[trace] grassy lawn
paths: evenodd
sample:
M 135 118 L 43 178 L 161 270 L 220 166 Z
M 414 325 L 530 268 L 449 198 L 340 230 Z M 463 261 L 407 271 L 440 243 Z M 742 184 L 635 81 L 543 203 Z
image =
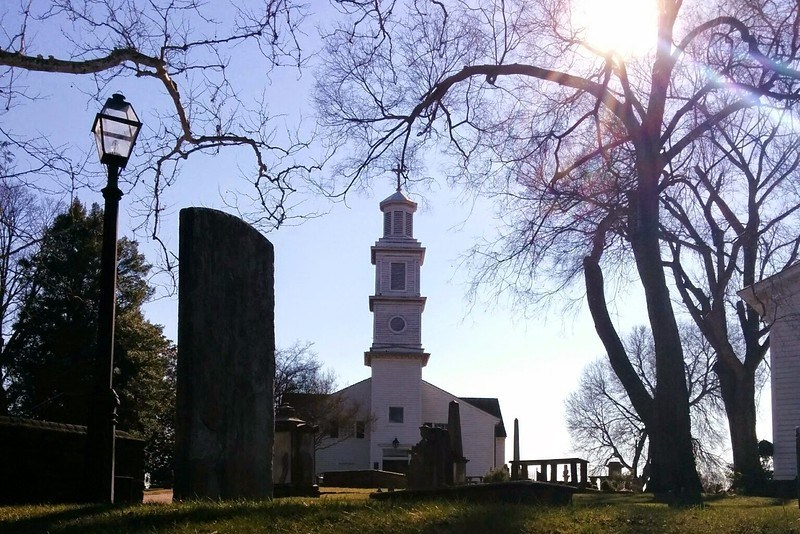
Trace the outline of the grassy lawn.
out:
M 763 498 L 737 497 L 710 497 L 703 507 L 679 510 L 655 503 L 650 495 L 576 495 L 572 506 L 556 508 L 493 504 L 479 505 L 445 501 L 414 504 L 397 504 L 369 501 L 366 491 L 325 488 L 321 499 L 296 498 L 259 502 L 234 502 L 152 503 L 129 506 L 70 505 L 10 506 L 0 507 L 0 532 L 107 533 L 145 532 L 217 533 L 238 532 L 324 533 L 368 533 L 372 532 L 401 533 L 500 533 L 505 532 L 558 533 L 800 533 L 800 511 L 795 500 L 785 501 Z

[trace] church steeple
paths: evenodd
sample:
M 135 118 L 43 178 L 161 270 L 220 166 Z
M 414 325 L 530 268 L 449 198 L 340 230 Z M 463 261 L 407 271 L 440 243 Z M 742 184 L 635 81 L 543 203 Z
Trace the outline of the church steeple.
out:
M 398 190 L 379 204 L 383 217 L 383 234 L 371 249 L 371 260 L 375 268 L 375 294 L 369 297 L 370 310 L 373 314 L 373 341 L 369 351 L 365 352 L 364 364 L 371 367 L 370 392 L 370 406 L 374 419 L 371 425 L 370 463 L 376 469 L 379 465 L 407 464 L 409 447 L 419 440 L 419 428 L 424 422 L 422 407 L 422 369 L 430 358 L 421 345 L 421 319 L 426 299 L 420 295 L 420 269 L 424 261 L 425 250 L 413 236 L 413 218 L 417 205 L 399 189 L 400 182 L 398 176 Z
M 371 260 L 375 268 L 375 294 L 369 298 L 370 309 L 373 313 L 373 345 L 365 355 L 365 365 L 371 365 L 375 357 L 387 356 L 417 359 L 423 367 L 429 358 L 421 346 L 421 315 L 424 309 L 426 299 L 420 295 L 420 268 L 424 261 L 425 250 L 413 236 L 413 218 L 418 206 L 399 189 L 400 180 L 398 172 L 398 190 L 379 204 L 383 217 L 383 235 L 371 249 Z

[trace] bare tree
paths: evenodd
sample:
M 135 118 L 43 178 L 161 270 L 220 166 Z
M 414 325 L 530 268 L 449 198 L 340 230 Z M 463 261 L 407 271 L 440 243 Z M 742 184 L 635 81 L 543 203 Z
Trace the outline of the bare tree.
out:
M 16 334 L 12 326 L 16 320 L 29 283 L 23 269 L 24 264 L 37 250 L 47 225 L 50 221 L 51 209 L 22 185 L 14 175 L 13 162 L 4 147 L 0 147 L 0 413 L 8 413 L 11 401 L 8 394 L 10 363 L 7 348 L 8 344 Z
M 318 426 L 318 431 L 315 437 L 315 448 L 319 450 L 324 449 L 351 437 L 357 421 L 366 424 L 369 419 L 363 412 L 361 404 L 336 393 L 335 374 L 330 370 L 325 370 L 310 342 L 297 342 L 285 349 L 277 349 L 275 354 L 276 368 L 274 385 L 276 406 L 287 403 L 296 409 L 301 418 Z
M 419 1 L 404 3 L 339 2 L 354 18 L 329 33 L 326 67 L 317 88 L 317 103 L 337 143 L 351 142 L 352 159 L 344 164 L 351 184 L 396 160 L 409 164 L 427 144 L 446 145 L 458 164 L 452 177 L 472 187 L 476 194 L 500 196 L 508 227 L 494 248 L 479 250 L 486 269 L 480 282 L 509 287 L 526 298 L 540 299 L 553 293 L 552 283 L 542 290 L 540 273 L 564 288 L 582 275 L 591 314 L 610 361 L 650 433 L 654 488 L 671 492 L 675 503 L 699 502 L 701 488 L 694 461 L 683 352 L 662 255 L 662 194 L 678 180 L 686 180 L 687 153 L 706 132 L 716 130 L 738 112 L 764 101 L 795 100 L 798 88 L 798 5 L 732 0 L 709 6 L 677 0 L 657 0 L 652 52 L 632 59 L 594 48 L 571 17 L 572 5 L 568 0 L 496 1 L 476 6 L 468 2 Z M 632 267 L 641 284 L 654 339 L 657 387 L 652 398 L 640 382 L 609 313 L 605 274 L 625 274 Z
M 34 72 L 51 77 L 54 83 L 63 79 L 65 91 L 82 92 L 97 109 L 109 94 L 109 86 L 125 78 L 152 87 L 158 105 L 147 118 L 128 171 L 123 176 L 142 205 L 131 210 L 142 217 L 140 224 L 154 236 L 159 236 L 159 217 L 165 208 L 161 194 L 177 180 L 183 161 L 190 157 L 216 155 L 222 149 L 236 152 L 242 173 L 252 188 L 225 187 L 236 192 L 234 200 L 253 223 L 262 226 L 278 225 L 290 217 L 288 197 L 303 187 L 310 170 L 318 168 L 309 158 L 299 161 L 310 140 L 284 118 L 272 116 L 268 105 L 272 71 L 277 67 L 294 66 L 298 75 L 306 60 L 301 47 L 300 25 L 308 13 L 301 3 L 290 0 L 262 0 L 258 2 L 205 2 L 197 0 L 155 0 L 151 1 L 85 0 L 17 0 L 4 3 L 0 11 L 3 29 L 0 33 L 0 117 L 22 105 L 34 107 L 44 98 L 40 88 L 27 82 Z M 69 190 L 86 185 L 95 166 L 86 166 L 87 155 L 70 146 L 54 145 L 50 135 L 22 129 L 9 130 L 8 124 L 0 128 L 0 141 L 7 143 L 27 167 L 20 170 L 29 186 L 56 192 L 59 187 Z M 41 179 L 46 171 L 57 185 Z M 263 89 L 253 90 L 258 75 Z M 241 57 L 247 57 L 247 65 L 241 65 Z
M 277 348 L 275 352 L 275 377 L 274 381 L 275 401 L 276 405 L 282 404 L 288 395 L 297 394 L 330 394 L 336 389 L 335 376 L 332 370 L 325 370 L 316 353 L 313 349 L 313 343 L 297 341 L 287 348 Z
M 358 432 L 366 432 L 369 425 L 374 422 L 374 417 L 365 412 L 363 404 L 337 392 L 327 394 L 293 394 L 288 396 L 290 403 L 296 403 L 298 414 L 304 419 L 316 425 L 318 429 L 315 438 L 315 450 L 323 450 L 349 439 L 354 438 Z
M 617 460 L 636 477 L 644 475 L 648 457 L 648 435 L 646 427 L 631 404 L 626 392 L 606 358 L 593 361 L 583 370 L 576 389 L 565 401 L 567 424 L 573 445 L 595 463 L 601 466 L 613 459 Z M 716 355 L 696 327 L 683 324 L 680 328 L 685 350 L 685 368 L 690 401 L 694 447 L 699 469 L 705 473 L 719 473 L 724 465 L 719 454 L 724 434 L 721 422 L 722 409 L 718 380 L 712 370 Z M 625 344 L 636 371 L 651 396 L 655 394 L 655 362 L 652 335 L 646 327 L 637 327 L 625 337 Z
M 761 326 L 757 312 L 744 305 L 735 292 L 777 272 L 797 261 L 800 244 L 800 196 L 795 183 L 800 164 L 800 141 L 790 124 L 796 115 L 793 109 L 781 104 L 740 111 L 726 120 L 721 128 L 708 132 L 695 146 L 691 171 L 696 179 L 676 181 L 676 186 L 662 196 L 662 205 L 669 216 L 663 219 L 664 238 L 669 247 L 666 258 L 680 296 L 689 313 L 717 354 L 715 367 L 726 408 L 738 489 L 753 492 L 762 488 L 765 478 L 760 461 L 756 431 L 756 396 L 761 368 L 769 345 L 768 326 Z
M 573 448 L 579 451 L 595 468 L 595 474 L 600 474 L 599 469 L 612 459 L 616 459 L 635 476 L 640 476 L 646 460 L 647 430 L 628 400 L 624 389 L 616 378 L 606 359 L 599 359 L 586 366 L 578 380 L 577 389 L 565 399 L 566 420 Z

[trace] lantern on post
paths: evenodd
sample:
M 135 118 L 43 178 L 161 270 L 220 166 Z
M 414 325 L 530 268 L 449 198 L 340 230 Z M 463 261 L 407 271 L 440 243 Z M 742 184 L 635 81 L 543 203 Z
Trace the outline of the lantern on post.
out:
M 115 93 L 96 116 L 92 127 L 101 163 L 107 166 L 108 182 L 102 190 L 105 203 L 101 264 L 100 299 L 98 310 L 97 354 L 94 369 L 94 392 L 90 403 L 87 429 L 86 486 L 86 496 L 88 501 L 113 503 L 115 499 L 114 475 L 116 411 L 119 401 L 112 384 L 114 361 L 114 338 L 117 262 L 117 228 L 119 203 L 122 193 L 118 186 L 119 170 L 126 166 L 142 125 L 133 108 L 120 93 Z
M 101 163 L 118 169 L 125 168 L 142 125 L 131 104 L 126 101 L 123 95 L 115 93 L 107 101 L 101 112 L 97 114 L 92 129 L 94 134 Z

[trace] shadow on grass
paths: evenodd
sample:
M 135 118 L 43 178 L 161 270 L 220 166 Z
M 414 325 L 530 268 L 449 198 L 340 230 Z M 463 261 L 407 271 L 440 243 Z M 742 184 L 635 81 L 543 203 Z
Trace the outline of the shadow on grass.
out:
M 606 492 L 600 493 L 595 492 L 591 493 L 577 494 L 573 496 L 573 503 L 582 506 L 603 506 L 623 504 L 627 505 L 634 504 L 645 504 L 657 502 L 653 494 L 641 493 L 618 493 Z
M 539 509 L 545 509 L 544 507 L 512 504 L 478 505 L 472 504 L 467 507 L 461 508 L 458 512 L 443 518 L 431 521 L 418 531 L 425 533 L 442 533 L 449 532 L 462 534 L 483 533 L 528 532 L 531 521 Z
M 284 531 L 305 531 L 319 525 L 329 525 L 336 527 L 368 508 L 365 501 L 329 501 L 320 506 L 298 499 L 281 499 L 274 501 L 226 501 L 220 502 L 202 501 L 182 503 L 161 503 L 134 505 L 76 506 L 47 512 L 47 506 L 27 508 L 25 517 L 4 517 L 4 511 L 0 507 L 0 532 L 27 533 L 109 533 L 118 534 L 132 532 L 164 532 L 183 531 L 192 532 L 261 531 L 280 525 Z M 333 531 L 344 532 L 350 529 L 334 528 Z
M 112 505 L 63 505 L 63 509 L 48 512 L 44 511 L 31 517 L 14 518 L 4 518 L 6 511 L 0 508 L 0 531 L 20 533 L 31 532 L 48 532 L 52 530 L 51 525 L 87 520 L 94 516 L 108 513 L 116 508 Z M 30 507 L 32 511 L 40 508 L 47 510 L 48 505 L 35 505 Z M 62 505 L 56 505 L 57 508 L 62 508 Z
M 254 502 L 204 502 L 118 506 L 77 507 L 49 512 L 43 507 L 34 510 L 28 518 L 0 518 L 0 532 L 29 533 L 86 533 L 171 532 L 175 531 L 196 532 L 258 531 L 305 532 L 371 532 L 383 530 L 401 533 L 406 532 L 445 533 L 524 532 L 539 508 L 546 511 L 547 507 L 505 504 L 482 505 L 460 503 L 434 502 L 419 506 L 407 503 L 371 503 L 367 501 L 352 502 L 332 501 L 320 506 L 299 500 L 281 501 Z

